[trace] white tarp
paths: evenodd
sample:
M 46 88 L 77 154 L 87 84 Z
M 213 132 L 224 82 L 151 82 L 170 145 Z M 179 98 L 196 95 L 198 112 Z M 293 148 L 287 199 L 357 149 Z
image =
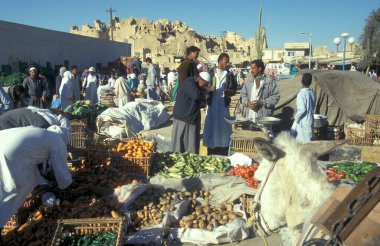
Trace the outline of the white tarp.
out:
M 210 201 L 220 204 L 233 202 L 244 194 L 255 195 L 257 191 L 256 189 L 252 189 L 244 179 L 240 177 L 234 176 L 225 176 L 223 177 L 218 174 L 205 174 L 201 173 L 199 178 L 185 178 L 181 179 L 173 178 L 167 178 L 161 175 L 157 175 L 150 179 L 150 183 L 154 185 L 159 185 L 167 189 L 171 188 L 179 191 L 183 191 L 206 190 L 210 192 L 213 197 Z
M 146 100 L 142 102 L 130 102 L 121 108 L 109 108 L 97 117 L 96 123 L 99 133 L 114 138 L 122 138 L 135 136 L 143 130 L 150 130 L 158 127 L 165 123 L 170 117 L 164 106 L 161 102 Z

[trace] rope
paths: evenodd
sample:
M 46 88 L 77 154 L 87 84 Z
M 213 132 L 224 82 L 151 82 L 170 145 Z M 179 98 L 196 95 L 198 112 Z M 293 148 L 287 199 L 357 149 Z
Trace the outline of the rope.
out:
M 253 213 L 252 217 L 251 218 L 253 224 L 256 224 L 256 226 L 258 230 L 259 235 L 262 239 L 265 245 L 268 246 L 270 246 L 269 245 L 265 237 L 265 233 L 263 227 L 259 221 L 258 221 L 260 206 L 260 202 L 262 193 L 265 186 L 268 180 L 270 175 L 274 169 L 275 166 L 277 162 L 274 162 L 271 166 L 271 167 L 261 187 L 259 188 L 258 195 L 254 197 L 253 211 L 256 211 L 258 216 L 256 218 L 256 213 Z M 269 231 L 271 232 L 271 231 L 268 225 L 264 219 L 263 217 L 262 219 L 264 222 Z

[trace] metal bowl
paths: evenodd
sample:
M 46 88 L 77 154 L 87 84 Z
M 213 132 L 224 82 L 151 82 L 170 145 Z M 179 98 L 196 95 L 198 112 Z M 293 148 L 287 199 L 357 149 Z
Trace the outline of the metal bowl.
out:
M 264 125 L 273 125 L 277 124 L 281 122 L 281 119 L 274 117 L 266 116 L 264 117 L 260 117 L 256 119 L 257 123 Z
M 327 116 L 324 115 L 314 114 L 314 128 L 321 128 L 327 126 Z
M 229 124 L 233 125 L 234 124 L 239 124 L 244 123 L 249 121 L 249 119 L 248 118 L 238 117 L 232 116 L 228 118 L 226 117 L 224 117 L 225 121 Z

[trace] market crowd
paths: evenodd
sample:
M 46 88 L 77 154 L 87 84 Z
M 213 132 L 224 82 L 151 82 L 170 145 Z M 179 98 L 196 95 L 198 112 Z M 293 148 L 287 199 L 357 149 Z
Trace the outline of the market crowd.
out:
M 67 146 L 71 137 L 71 122 L 60 112 L 79 100 L 89 100 L 93 105 L 101 102 L 104 95 L 111 96 L 115 101 L 116 106 L 123 107 L 137 96 L 145 97 L 152 100 L 175 101 L 173 112 L 172 143 L 171 147 L 173 152 L 188 152 L 199 153 L 201 134 L 201 108 L 205 108 L 206 114 L 203 135 L 203 143 L 207 148 L 210 155 L 227 155 L 233 127 L 224 119 L 231 117 L 230 112 L 231 99 L 237 92 L 238 86 L 241 86 L 240 98 L 241 108 L 245 117 L 254 125 L 259 117 L 271 116 L 281 97 L 275 81 L 264 73 L 265 66 L 262 60 L 253 60 L 250 65 L 251 70 L 244 83 L 240 83 L 239 75 L 230 66 L 230 56 L 226 53 L 220 53 L 216 66 L 211 67 L 197 60 L 201 49 L 191 46 L 186 49 L 186 54 L 177 70 L 173 70 L 162 73 L 157 65 L 149 57 L 145 59 L 144 70 L 140 59 L 136 59 L 127 66 L 125 71 L 112 70 L 105 74 L 100 75 L 93 66 L 86 68 L 80 73 L 77 66 L 61 67 L 54 81 L 48 81 L 46 74 L 33 67 L 28 68 L 29 76 L 19 85 L 9 87 L 7 93 L 0 85 L 0 139 L 6 140 L 7 144 L 0 144 L 0 228 L 4 226 L 9 219 L 25 201 L 25 197 L 39 184 L 45 182 L 41 175 L 53 169 L 59 188 L 63 189 L 69 186 L 72 180 L 67 164 Z M 307 73 L 301 79 L 302 88 L 297 97 L 297 111 L 292 131 L 295 137 L 302 142 L 312 141 L 313 111 L 315 104 L 315 96 L 310 87 L 312 76 Z M 265 127 L 261 130 L 267 131 L 270 137 L 274 135 L 271 127 Z M 61 110 L 51 110 L 56 108 Z

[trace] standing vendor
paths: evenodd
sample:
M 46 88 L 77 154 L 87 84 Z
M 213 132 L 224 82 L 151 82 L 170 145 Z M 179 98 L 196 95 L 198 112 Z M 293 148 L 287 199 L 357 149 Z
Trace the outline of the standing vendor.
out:
M 245 117 L 250 118 L 248 119 L 256 124 L 256 119 L 261 117 L 273 115 L 275 106 L 280 100 L 280 94 L 276 82 L 272 79 L 264 74 L 265 66 L 262 60 L 255 60 L 251 62 L 251 74 L 246 80 L 242 88 L 240 95 L 240 99 L 245 111 Z M 273 132 L 271 127 L 262 129 L 269 132 L 269 137 L 273 137 Z
M 173 115 L 173 121 L 171 147 L 173 152 L 189 152 L 199 154 L 200 140 L 201 116 L 200 110 L 202 98 L 201 89 L 206 88 L 211 80 L 211 75 L 207 72 L 201 72 L 197 78 L 192 77 L 188 77 L 179 88 L 176 102 L 174 106 Z
M 47 160 L 52 165 L 59 188 L 63 189 L 67 187 L 71 184 L 72 180 L 67 164 L 67 150 L 66 145 L 70 139 L 70 132 L 66 129 L 56 126 L 52 126 L 47 129 L 43 129 L 35 127 L 28 127 L 16 128 L 0 131 L 0 139 L 6 139 L 8 144 L 0 144 L 0 229 L 4 226 L 13 214 L 15 214 L 25 201 L 28 194 L 30 194 L 38 184 L 41 177 L 38 168 L 38 164 Z
M 49 93 L 48 84 L 40 79 L 37 75 L 37 70 L 34 66 L 29 69 L 29 77 L 26 78 L 23 82 L 23 86 L 25 90 L 26 97 L 29 97 L 29 106 L 33 106 L 41 108 L 43 108 L 43 104 L 44 104 L 46 100 L 46 96 L 50 94 Z
M 212 92 L 208 92 L 210 97 L 208 101 L 207 112 L 205 120 L 205 127 L 203 133 L 203 143 L 208 149 L 208 155 L 228 155 L 228 149 L 232 132 L 232 126 L 225 121 L 224 118 L 230 118 L 230 112 L 229 108 L 232 96 L 236 93 L 237 87 L 237 82 L 232 72 L 228 71 L 229 61 L 229 57 L 227 53 L 222 53 L 218 58 L 218 66 L 215 70 L 212 79 L 213 83 L 211 88 Z

